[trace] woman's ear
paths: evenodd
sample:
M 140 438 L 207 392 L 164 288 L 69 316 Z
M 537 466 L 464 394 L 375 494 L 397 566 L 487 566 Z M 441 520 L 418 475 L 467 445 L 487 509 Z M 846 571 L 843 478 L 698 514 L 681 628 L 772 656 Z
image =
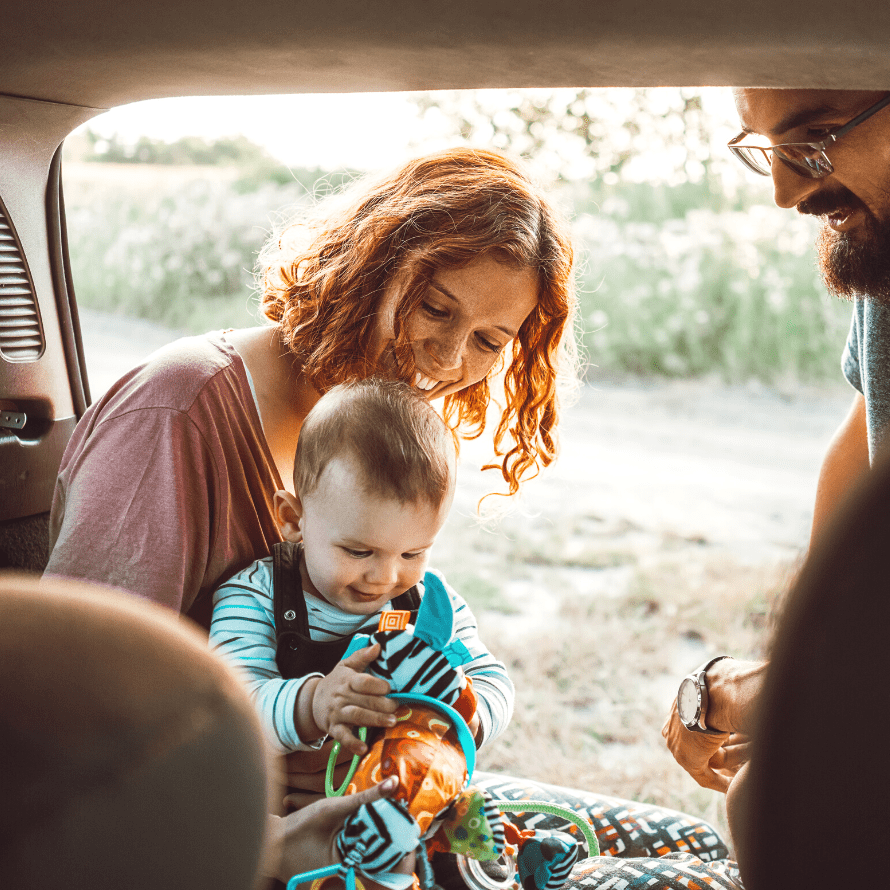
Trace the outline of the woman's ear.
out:
M 302 503 L 298 495 L 294 495 L 284 490 L 275 491 L 273 499 L 273 511 L 284 539 L 291 542 L 297 542 L 302 540 L 301 522 L 303 515 Z

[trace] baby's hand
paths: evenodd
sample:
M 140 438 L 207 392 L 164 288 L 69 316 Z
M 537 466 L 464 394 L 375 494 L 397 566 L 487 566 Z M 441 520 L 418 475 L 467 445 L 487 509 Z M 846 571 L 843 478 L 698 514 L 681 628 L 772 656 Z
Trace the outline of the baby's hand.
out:
M 385 697 L 390 690 L 389 682 L 362 672 L 380 653 L 380 646 L 376 644 L 354 653 L 336 666 L 330 674 L 320 680 L 314 690 L 312 705 L 312 716 L 317 726 L 342 745 L 345 750 L 360 756 L 367 752 L 367 747 L 352 733 L 351 728 L 357 726 L 389 727 L 395 724 L 394 713 L 398 706 L 396 702 Z

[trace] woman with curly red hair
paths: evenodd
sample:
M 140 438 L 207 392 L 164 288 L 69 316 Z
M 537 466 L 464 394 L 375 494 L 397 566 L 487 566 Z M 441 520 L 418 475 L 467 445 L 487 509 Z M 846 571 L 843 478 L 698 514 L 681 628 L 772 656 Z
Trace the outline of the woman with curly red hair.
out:
M 117 586 L 176 609 L 208 627 L 213 590 L 281 540 L 269 493 L 289 486 L 292 458 L 303 419 L 322 393 L 338 382 L 374 374 L 404 380 L 434 399 L 444 398 L 443 415 L 457 435 L 469 438 L 483 433 L 494 380 L 503 388 L 503 407 L 493 434 L 494 452 L 509 494 L 555 458 L 559 375 L 573 373 L 572 324 L 575 310 L 571 241 L 556 213 L 519 164 L 499 153 L 455 148 L 417 159 L 372 184 L 359 183 L 315 222 L 289 227 L 262 256 L 261 301 L 270 325 L 183 339 L 161 350 L 116 383 L 82 418 L 63 458 L 52 508 L 49 573 Z
M 352 377 L 366 377 L 383 370 L 429 392 L 429 398 L 445 397 L 444 413 L 455 429 L 474 436 L 482 432 L 490 399 L 490 379 L 502 369 L 508 351 L 505 406 L 493 440 L 498 455 L 505 438 L 512 440 L 501 467 L 512 495 L 523 477 L 553 460 L 558 409 L 556 390 L 557 368 L 574 371 L 571 326 L 574 304 L 571 242 L 552 209 L 519 166 L 505 156 L 480 150 L 457 149 L 417 159 L 371 187 L 361 187 L 356 200 L 316 225 L 310 248 L 295 251 L 287 233 L 267 255 L 262 298 L 264 313 L 279 326 L 281 339 L 300 361 L 303 378 L 319 393 Z M 461 312 L 480 329 L 458 360 L 456 339 L 462 336 Z M 497 302 L 483 306 L 479 300 L 484 287 L 496 289 Z M 453 281 L 459 294 L 442 286 Z

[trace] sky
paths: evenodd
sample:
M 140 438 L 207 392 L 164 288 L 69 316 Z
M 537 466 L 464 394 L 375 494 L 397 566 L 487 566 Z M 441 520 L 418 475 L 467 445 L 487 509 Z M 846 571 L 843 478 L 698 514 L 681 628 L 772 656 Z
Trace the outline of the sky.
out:
M 199 97 L 145 101 L 113 109 L 84 125 L 102 136 L 116 135 L 124 141 L 134 141 L 140 136 L 173 141 L 184 136 L 199 136 L 209 139 L 242 134 L 288 166 L 374 170 L 394 166 L 419 152 L 438 149 L 455 141 L 443 122 L 433 115 L 421 116 L 413 99 L 421 93 L 366 93 L 228 97 Z M 729 89 L 702 90 L 707 109 L 721 125 L 714 142 L 719 146 L 737 133 L 737 122 Z
M 184 136 L 201 136 L 208 139 L 241 134 L 265 148 L 276 158 L 290 166 L 337 168 L 377 169 L 398 163 L 411 154 L 412 140 L 425 139 L 429 130 L 420 121 L 415 107 L 406 93 L 380 93 L 376 94 L 325 94 L 270 96 L 200 97 L 144 101 L 113 109 L 84 125 L 102 136 L 117 135 L 126 141 L 143 135 L 171 142 Z

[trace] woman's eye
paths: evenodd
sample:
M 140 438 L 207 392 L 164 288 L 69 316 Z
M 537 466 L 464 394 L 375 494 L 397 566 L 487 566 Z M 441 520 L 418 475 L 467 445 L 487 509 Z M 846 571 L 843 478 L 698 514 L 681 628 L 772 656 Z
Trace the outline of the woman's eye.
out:
M 481 347 L 487 351 L 498 353 L 502 347 L 497 343 L 480 334 L 476 334 L 476 338 Z
M 434 306 L 424 301 L 421 304 L 422 308 L 430 317 L 438 319 L 446 318 L 449 314 L 447 310 L 444 310 Z

